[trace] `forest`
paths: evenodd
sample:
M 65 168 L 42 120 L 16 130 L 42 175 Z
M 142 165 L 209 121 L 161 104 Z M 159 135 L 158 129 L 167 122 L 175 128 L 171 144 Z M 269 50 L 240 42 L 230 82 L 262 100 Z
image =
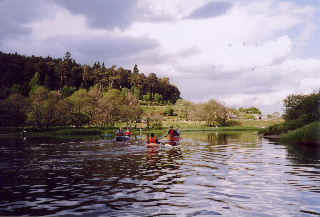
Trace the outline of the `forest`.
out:
M 1 86 L 0 95 L 0 126 L 20 126 L 24 125 L 33 126 L 39 128 L 48 128 L 52 126 L 80 126 L 88 124 L 92 126 L 105 127 L 114 126 L 115 122 L 136 122 L 140 120 L 143 112 L 140 104 L 144 103 L 161 105 L 170 104 L 174 104 L 180 97 L 180 92 L 178 88 L 170 83 L 168 78 L 158 78 L 155 73 L 150 73 L 147 77 L 144 73 L 140 73 L 137 65 L 135 65 L 132 71 L 121 67 L 113 66 L 109 68 L 104 65 L 104 63 L 97 62 L 92 65 L 82 65 L 78 63 L 71 57 L 71 53 L 67 51 L 63 58 L 56 59 L 49 57 L 45 58 L 33 56 L 29 57 L 17 54 L 6 54 L 0 52 L 0 82 Z
M 71 94 L 72 92 L 81 88 L 88 90 L 93 87 L 97 87 L 102 92 L 112 89 L 124 90 L 133 93 L 139 99 L 144 99 L 148 101 L 158 101 L 164 103 L 175 103 L 180 97 L 180 91 L 176 86 L 172 85 L 167 77 L 160 78 L 154 73 L 149 73 L 147 77 L 144 73 L 140 73 L 137 65 L 131 70 L 116 66 L 106 67 L 104 63 L 96 62 L 91 66 L 86 64 L 82 65 L 76 62 L 72 57 L 70 52 L 66 52 L 63 58 L 59 58 L 45 57 L 47 58 L 33 56 L 29 57 L 17 54 L 8 54 L 0 52 L 0 99 L 5 99 L 12 93 L 19 93 L 24 96 L 28 96 L 32 88 L 36 85 L 43 86 L 49 90 L 54 90 L 58 91 L 65 96 Z

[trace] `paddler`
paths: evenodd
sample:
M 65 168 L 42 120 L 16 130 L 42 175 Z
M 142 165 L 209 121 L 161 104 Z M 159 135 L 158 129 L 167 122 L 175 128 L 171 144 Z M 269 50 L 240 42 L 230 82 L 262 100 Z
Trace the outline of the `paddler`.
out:
M 148 137 L 148 141 L 146 141 L 150 144 L 158 144 L 159 143 L 158 139 L 153 132 L 152 134 L 151 132 L 150 137 Z
M 118 128 L 120 129 L 116 132 L 116 136 L 124 136 L 124 134 L 122 128 Z
M 173 129 L 173 126 L 170 126 L 170 128 L 168 132 L 168 136 L 171 137 L 176 137 L 180 136 L 179 132 L 177 130 Z
M 127 128 L 125 134 L 125 136 L 129 136 L 129 138 L 132 134 L 132 133 L 129 128 Z

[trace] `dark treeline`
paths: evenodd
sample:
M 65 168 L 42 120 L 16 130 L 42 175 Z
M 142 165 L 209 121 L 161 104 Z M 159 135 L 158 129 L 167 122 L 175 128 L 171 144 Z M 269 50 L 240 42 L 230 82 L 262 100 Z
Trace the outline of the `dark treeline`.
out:
M 132 70 L 130 70 L 115 66 L 107 67 L 103 63 L 97 62 L 92 65 L 82 65 L 78 63 L 71 57 L 71 53 L 67 51 L 63 58 L 41 57 L 33 56 L 29 57 L 17 54 L 7 54 L 0 51 L 0 83 L 1 87 L 0 94 L 0 99 L 5 99 L 13 92 L 18 92 L 27 97 L 33 85 L 32 82 L 37 82 L 37 85 L 43 86 L 50 90 L 56 90 L 61 91 L 66 90 L 70 90 L 74 91 L 83 88 L 88 90 L 94 86 L 98 87 L 100 91 L 106 91 L 110 89 L 115 89 L 129 91 L 139 99 L 147 101 L 156 101 L 164 103 L 175 103 L 180 97 L 180 93 L 177 87 L 171 84 L 168 78 L 158 78 L 154 72 L 147 75 L 140 73 L 136 64 Z

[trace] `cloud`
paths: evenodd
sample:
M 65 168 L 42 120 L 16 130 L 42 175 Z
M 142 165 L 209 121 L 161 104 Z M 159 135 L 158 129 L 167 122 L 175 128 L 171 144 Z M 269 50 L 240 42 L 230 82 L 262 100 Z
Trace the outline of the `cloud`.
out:
M 185 18 L 194 19 L 202 19 L 215 17 L 220 16 L 226 13 L 231 9 L 232 5 L 231 3 L 227 2 L 209 2 L 209 3 L 196 9 L 187 17 Z
M 108 29 L 119 28 L 124 28 L 128 26 L 132 23 L 135 16 L 135 12 L 137 8 L 137 1 L 135 0 L 89 0 L 77 0 L 76 2 L 71 0 L 55 0 L 55 2 L 68 10 L 73 14 L 84 15 L 87 19 L 89 25 L 95 28 L 104 28 Z
M 0 3 L 0 41 L 6 38 L 11 38 L 31 33 L 31 28 L 25 25 L 35 20 L 40 19 L 44 16 L 49 16 L 46 12 L 47 5 L 43 1 L 39 0 L 35 0 L 26 2 L 17 0 L 2 0 Z
M 32 50 L 33 54 L 38 55 L 42 55 L 44 56 L 49 54 L 53 56 L 62 56 L 66 51 L 70 51 L 76 60 L 84 64 L 88 63 L 92 64 L 96 61 L 104 62 L 108 65 L 117 65 L 122 66 L 131 64 L 127 61 L 133 56 L 138 55 L 142 52 L 154 49 L 158 46 L 157 42 L 149 38 L 145 37 L 136 38 L 134 37 L 117 37 L 105 35 L 101 36 L 90 35 L 84 36 L 66 36 L 57 36 L 48 38 L 45 40 L 38 41 L 31 38 L 21 39 L 18 41 L 13 40 L 7 42 L 7 49 L 17 48 L 18 52 L 25 54 Z
M 163 0 L 159 1 L 149 0 L 126 0 L 122 1 L 108 0 L 96 0 L 92 1 L 78 0 L 76 5 L 72 0 L 31 0 L 22 7 L 20 0 L 0 0 L 0 47 L 2 51 L 19 52 L 23 54 L 61 57 L 67 50 L 71 52 L 74 58 L 82 63 L 92 63 L 98 60 L 110 65 L 114 64 L 130 68 L 136 63 L 141 71 L 146 73 L 154 72 L 162 76 L 168 76 L 180 89 L 184 98 L 198 102 L 213 98 L 234 106 L 257 105 L 268 110 L 272 108 L 278 110 L 282 104 L 281 100 L 291 93 L 307 93 L 319 86 L 320 59 L 309 54 L 307 49 L 316 47 L 317 40 L 308 40 L 318 34 L 320 29 L 316 29 L 319 9 L 313 5 L 277 0 L 263 0 L 259 1 L 247 0 L 240 1 L 222 0 Z

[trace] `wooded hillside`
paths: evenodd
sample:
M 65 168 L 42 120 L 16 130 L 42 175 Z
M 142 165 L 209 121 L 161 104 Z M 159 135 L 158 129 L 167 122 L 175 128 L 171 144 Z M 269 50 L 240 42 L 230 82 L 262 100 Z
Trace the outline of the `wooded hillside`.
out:
M 82 88 L 89 89 L 95 85 L 102 91 L 106 91 L 109 89 L 116 89 L 129 91 L 139 99 L 143 99 L 147 101 L 157 101 L 175 103 L 180 97 L 180 92 L 178 88 L 170 83 L 168 77 L 158 78 L 154 72 L 147 75 L 140 73 L 137 64 L 132 70 L 114 66 L 106 67 L 103 63 L 97 62 L 92 65 L 83 65 L 78 63 L 71 57 L 71 53 L 67 51 L 63 58 L 42 57 L 32 56 L 30 57 L 17 54 L 9 54 L 0 52 L 0 83 L 1 87 L 0 94 L 0 99 L 6 98 L 12 93 L 19 93 L 27 97 L 33 85 L 43 86 L 50 90 L 68 91 L 71 90 L 71 92 Z

